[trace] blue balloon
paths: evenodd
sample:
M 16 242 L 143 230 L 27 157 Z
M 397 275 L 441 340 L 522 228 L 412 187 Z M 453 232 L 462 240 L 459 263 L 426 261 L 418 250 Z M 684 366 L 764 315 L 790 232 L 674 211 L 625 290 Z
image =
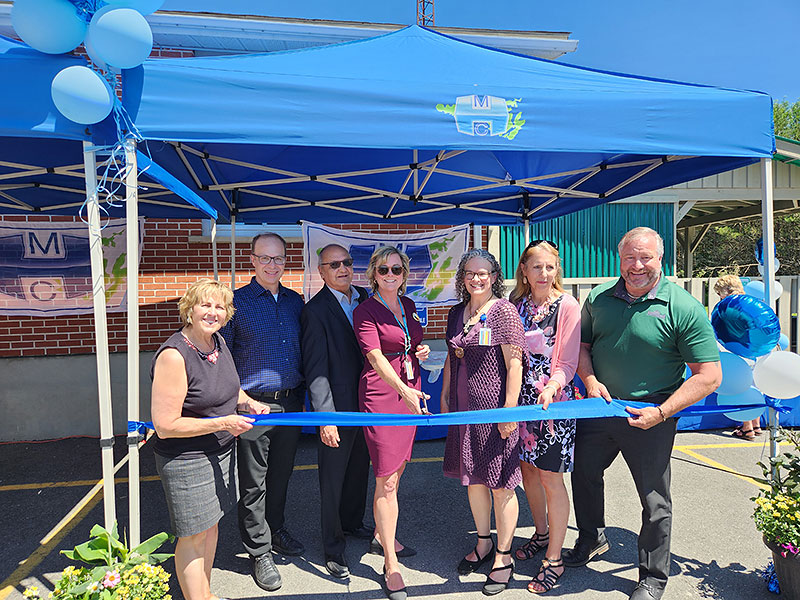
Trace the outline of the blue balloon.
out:
M 692 376 L 692 373 L 688 365 L 686 365 L 684 375 L 684 380 L 685 380 Z
M 728 351 L 741 356 L 753 359 L 769 353 L 777 344 L 780 336 L 780 326 L 778 318 L 774 311 L 763 302 L 749 295 L 733 295 L 725 298 L 716 305 L 712 313 L 711 321 L 716 337 Z
M 743 392 L 735 395 L 718 395 L 717 400 L 717 405 L 723 405 L 740 406 L 758 404 L 764 404 L 764 397 L 762 393 L 754 387 L 750 387 Z M 738 411 L 734 411 L 723 413 L 726 417 L 735 421 L 748 421 L 760 417 L 764 412 L 766 408 L 765 405 L 758 408 L 754 408 Z
M 71 66 L 62 70 L 54 77 L 51 87 L 51 95 L 56 108 L 66 117 L 75 122 L 83 124 L 92 124 L 103 120 L 112 111 L 115 95 L 109 84 L 99 75 L 87 67 L 81 66 Z
M 722 372 L 722 382 L 716 393 L 723 395 L 736 395 L 744 392 L 753 385 L 753 375 L 750 366 L 740 357 L 730 352 L 720 352 L 720 357 Z
M 13 27 L 20 39 L 33 48 L 41 52 L 51 54 L 58 54 L 69 52 L 77 47 L 82 41 L 87 31 L 87 24 L 78 14 L 74 5 L 67 0 L 15 0 L 12 5 L 11 12 L 11 19 Z
M 789 346 L 789 338 L 785 334 L 781 334 L 778 341 L 778 344 L 781 350 L 787 350 Z
M 765 286 L 763 281 L 749 281 L 744 288 L 746 294 L 751 296 L 759 300 L 764 301 L 764 296 Z
M 116 7 L 122 7 L 131 8 L 144 15 L 148 15 L 160 9 L 166 0 L 107 0 L 107 3 Z
M 107 5 L 95 13 L 88 28 L 87 37 L 99 59 L 108 65 L 121 69 L 128 69 L 137 67 L 149 56 L 152 50 L 153 42 L 152 32 L 148 23 L 140 13 L 130 8 L 118 8 L 113 5 Z

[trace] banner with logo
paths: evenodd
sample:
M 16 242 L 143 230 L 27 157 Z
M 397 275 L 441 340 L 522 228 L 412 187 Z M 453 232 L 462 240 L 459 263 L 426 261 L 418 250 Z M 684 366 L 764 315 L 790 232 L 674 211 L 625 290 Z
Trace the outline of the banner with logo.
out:
M 418 308 L 451 305 L 459 301 L 455 294 L 454 278 L 460 257 L 468 250 L 469 234 L 469 225 L 412 234 L 378 234 L 338 229 L 303 221 L 302 230 L 304 245 L 304 294 L 306 299 L 311 298 L 324 285 L 318 271 L 319 251 L 328 244 L 336 243 L 347 249 L 354 260 L 354 284 L 370 289 L 365 273 L 372 253 L 381 246 L 394 245 L 410 257 L 410 270 L 405 294 L 414 301 Z
M 88 227 L 85 223 L 0 222 L 0 315 L 54 316 L 91 313 L 93 309 L 92 284 Z M 102 232 L 107 310 L 112 311 L 126 311 L 126 219 L 107 220 Z M 140 218 L 140 241 L 143 220 Z

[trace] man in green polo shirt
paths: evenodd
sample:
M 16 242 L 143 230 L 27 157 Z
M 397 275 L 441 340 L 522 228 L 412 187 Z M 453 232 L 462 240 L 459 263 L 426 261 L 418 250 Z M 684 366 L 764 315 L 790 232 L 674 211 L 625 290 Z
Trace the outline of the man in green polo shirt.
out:
M 643 509 L 638 545 L 639 555 L 639 582 L 631 595 L 630 600 L 658 600 L 662 595 L 669 574 L 672 507 L 670 492 L 670 458 L 676 431 L 675 414 L 713 392 L 721 383 L 721 371 L 716 341 L 705 309 L 687 292 L 664 277 L 661 269 L 664 247 L 661 236 L 651 228 L 639 227 L 627 232 L 619 244 L 621 279 L 593 289 L 583 306 L 581 325 L 581 344 L 578 373 L 586 387 L 588 397 L 617 398 L 649 402 L 654 405 L 640 409 L 628 408 L 629 418 L 582 419 L 578 421 L 572 486 L 574 507 L 579 534 L 575 547 L 564 554 L 564 565 L 580 567 L 610 548 L 604 533 L 604 472 L 621 452 L 632 474 Z M 684 381 L 685 363 L 692 375 Z

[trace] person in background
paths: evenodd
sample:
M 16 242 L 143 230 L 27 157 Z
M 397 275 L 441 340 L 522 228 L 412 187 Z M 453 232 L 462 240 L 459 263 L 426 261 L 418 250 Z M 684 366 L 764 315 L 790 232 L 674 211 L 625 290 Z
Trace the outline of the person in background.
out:
M 642 507 L 642 524 L 638 538 L 639 571 L 637 584 L 629 600 L 660 600 L 669 577 L 672 510 L 670 487 L 670 461 L 676 430 L 675 414 L 712 393 L 721 383 L 721 371 L 716 340 L 705 308 L 687 292 L 662 275 L 664 247 L 662 236 L 650 228 L 638 227 L 625 234 L 618 245 L 621 278 L 594 288 L 584 302 L 581 321 L 581 344 L 578 373 L 586 387 L 587 397 L 643 401 L 650 405 L 641 408 L 627 407 L 630 417 L 623 419 L 616 417 L 578 420 L 576 435 L 575 466 L 572 475 L 573 502 L 579 534 L 574 548 L 564 553 L 563 560 L 567 567 L 580 567 L 610 548 L 605 535 L 604 498 L 604 473 L 620 452 L 632 475 Z M 687 363 L 692 375 L 683 381 Z
M 404 295 L 409 274 L 409 258 L 396 248 L 385 245 L 371 255 L 366 274 L 374 295 L 354 310 L 354 325 L 356 336 L 366 360 L 359 382 L 359 402 L 361 411 L 371 413 L 421 414 L 427 412 L 421 381 L 419 361 L 427 359 L 430 347 L 421 344 L 423 333 L 414 302 Z M 410 426 L 365 426 L 364 433 L 376 480 L 373 510 L 376 523 L 376 534 L 370 544 L 370 552 L 384 555 L 383 588 L 389 600 L 405 600 L 407 593 L 399 567 L 398 557 L 410 556 L 416 553 L 395 540 L 398 515 L 398 485 L 406 464 L 410 460 L 416 427 Z
M 541 404 L 546 411 L 551 402 L 574 400 L 573 378 L 577 367 L 580 348 L 580 306 L 574 298 L 564 292 L 561 281 L 561 268 L 558 247 L 553 241 L 533 240 L 522 253 L 516 272 L 516 285 L 509 298 L 517 308 L 526 333 L 527 366 L 523 378 L 520 405 Z M 569 499 L 562 474 L 573 471 L 576 419 L 530 421 L 520 424 L 520 462 L 524 487 L 535 525 L 535 534 L 514 553 L 518 560 L 532 559 L 540 550 L 546 550 L 539 572 L 528 585 L 529 592 L 543 593 L 552 589 L 565 570 L 561 556 L 569 515 Z
M 353 313 L 356 307 L 367 298 L 366 289 L 352 285 L 354 260 L 343 246 L 332 244 L 321 249 L 318 258 L 318 269 L 325 285 L 306 304 L 301 314 L 303 368 L 313 410 L 317 412 L 358 411 L 358 384 L 364 361 L 353 327 Z M 345 534 L 370 540 L 374 533 L 363 524 L 369 476 L 369 457 L 362 427 L 341 427 L 327 425 L 319 428 L 318 453 L 318 470 L 321 505 L 321 532 L 326 569 L 335 578 L 346 578 L 350 573 L 345 556 Z
M 236 290 L 234 296 L 235 315 L 221 331 L 231 351 L 244 390 L 254 399 L 274 412 L 301 412 L 304 406 L 305 390 L 301 368 L 300 315 L 303 305 L 302 296 L 280 284 L 286 262 L 286 241 L 276 233 L 263 233 L 254 237 L 251 243 L 251 261 L 255 274 L 250 283 Z M 257 585 L 267 591 L 275 591 L 283 584 L 272 557 L 272 551 L 289 556 L 296 556 L 304 553 L 304 547 L 286 530 L 284 515 L 289 481 L 292 471 L 301 428 L 293 426 L 270 426 L 255 428 L 238 439 L 239 527 L 244 546 L 251 558 L 252 575 Z
M 227 287 L 209 279 L 202 279 L 190 286 L 178 304 L 183 327 L 164 342 L 153 358 L 151 369 L 152 388 L 151 412 L 156 434 L 152 442 L 157 469 L 165 492 L 172 530 L 178 539 L 174 557 L 178 581 L 185 600 L 218 600 L 210 591 L 211 572 L 217 547 L 218 521 L 236 505 L 234 437 L 252 428 L 253 419 L 235 413 L 262 414 L 269 412 L 269 408 L 252 401 L 242 390 L 230 351 L 218 331 L 233 315 L 233 294 Z
M 449 310 L 447 328 L 448 356 L 444 366 L 440 412 L 492 409 L 517 406 L 522 377 L 524 339 L 522 325 L 516 310 L 503 296 L 503 287 L 499 265 L 494 256 L 482 249 L 472 249 L 462 256 L 457 270 L 455 285 L 461 302 Z M 458 564 L 457 571 L 462 575 L 472 573 L 493 558 L 493 566 L 483 586 L 484 595 L 496 595 L 507 588 L 513 575 L 514 564 L 511 555 L 511 547 L 518 516 L 518 505 L 515 489 L 521 481 L 518 444 L 519 429 L 516 422 L 450 426 L 448 430 L 443 466 L 444 475 L 458 479 L 466 488 L 477 532 L 477 546 Z M 493 503 L 497 532 L 497 546 L 491 536 L 491 516 Z
M 723 274 L 717 281 L 714 286 L 714 290 L 721 300 L 730 295 L 741 295 L 746 294 L 740 278 L 734 274 Z M 756 436 L 762 434 L 762 430 L 760 426 L 760 417 L 752 420 L 746 421 L 731 432 L 733 436 L 748 440 L 754 440 Z

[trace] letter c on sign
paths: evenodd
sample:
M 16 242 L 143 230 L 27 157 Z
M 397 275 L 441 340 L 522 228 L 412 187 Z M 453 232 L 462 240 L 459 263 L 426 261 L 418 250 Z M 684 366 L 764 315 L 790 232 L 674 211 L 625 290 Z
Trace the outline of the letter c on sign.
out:
M 38 280 L 30 284 L 29 289 L 30 295 L 37 300 L 45 302 L 52 301 L 58 295 L 52 282 L 45 280 Z

